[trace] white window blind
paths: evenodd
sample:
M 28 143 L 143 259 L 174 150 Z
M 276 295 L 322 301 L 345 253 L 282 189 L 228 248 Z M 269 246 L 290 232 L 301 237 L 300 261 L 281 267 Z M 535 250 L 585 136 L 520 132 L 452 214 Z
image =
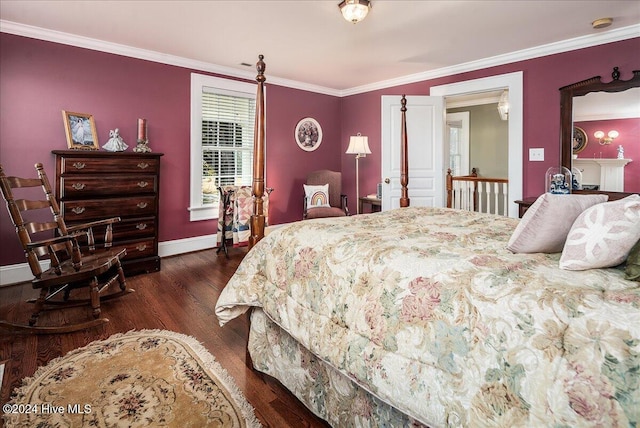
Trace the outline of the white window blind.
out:
M 215 88 L 204 88 L 202 95 L 202 175 L 204 183 L 210 183 L 215 190 L 214 194 L 203 192 L 202 199 L 203 204 L 217 204 L 219 196 L 218 187 L 226 185 L 250 185 L 252 181 L 253 141 L 255 114 L 255 99 L 242 96 L 224 94 L 212 92 Z
M 219 203 L 219 187 L 227 185 L 252 185 L 252 168 L 256 89 L 254 84 L 196 74 L 192 75 L 191 94 L 191 191 L 190 204 L 191 220 L 199 220 L 217 218 Z

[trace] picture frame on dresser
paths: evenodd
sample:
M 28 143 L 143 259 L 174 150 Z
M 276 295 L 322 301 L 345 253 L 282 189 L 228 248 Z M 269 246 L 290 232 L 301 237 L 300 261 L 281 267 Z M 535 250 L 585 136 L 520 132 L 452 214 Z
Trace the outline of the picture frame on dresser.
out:
M 64 125 L 68 148 L 74 150 L 99 150 L 99 146 L 94 117 L 90 114 L 81 113 L 62 110 L 63 121 Z
M 113 225 L 112 243 L 114 247 L 125 247 L 127 254 L 122 260 L 123 268 L 127 276 L 160 270 L 160 258 L 158 254 L 160 172 L 160 160 L 164 153 L 146 153 L 69 150 L 54 150 L 56 165 L 55 196 L 66 224 L 84 223 L 118 216 L 121 220 Z M 104 230 L 95 230 L 96 240 L 104 235 Z

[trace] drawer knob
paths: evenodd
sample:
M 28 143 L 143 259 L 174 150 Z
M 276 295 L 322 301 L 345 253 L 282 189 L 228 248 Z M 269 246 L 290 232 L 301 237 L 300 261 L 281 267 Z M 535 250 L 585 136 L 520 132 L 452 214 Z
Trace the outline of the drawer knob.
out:
M 78 215 L 84 213 L 86 209 L 83 207 L 74 207 L 71 211 L 74 213 Z
M 141 188 L 144 188 L 148 186 L 148 182 L 144 181 L 141 181 L 136 184 Z
M 146 223 L 140 223 L 136 225 L 136 229 L 140 230 L 144 230 L 148 227 Z
M 146 244 L 140 244 L 142 245 L 137 245 L 136 248 L 139 252 L 141 252 L 145 250 L 146 250 L 147 246 Z
M 145 162 L 142 162 L 136 165 L 141 169 L 145 169 L 149 167 L 149 164 Z
M 85 168 L 86 164 L 82 162 L 75 162 L 71 165 L 77 169 L 81 169 Z
M 143 209 L 147 207 L 149 205 L 145 202 L 139 202 L 137 205 L 137 207 Z
M 76 190 L 82 190 L 87 186 L 83 183 L 73 183 L 71 187 Z

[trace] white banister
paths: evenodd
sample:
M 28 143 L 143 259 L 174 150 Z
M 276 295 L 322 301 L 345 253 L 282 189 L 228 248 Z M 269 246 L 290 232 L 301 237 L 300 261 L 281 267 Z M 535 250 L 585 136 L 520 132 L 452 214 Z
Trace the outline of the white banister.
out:
M 508 180 L 473 176 L 466 176 L 454 177 L 448 172 L 447 179 L 447 206 L 451 208 L 503 215 L 508 216 Z

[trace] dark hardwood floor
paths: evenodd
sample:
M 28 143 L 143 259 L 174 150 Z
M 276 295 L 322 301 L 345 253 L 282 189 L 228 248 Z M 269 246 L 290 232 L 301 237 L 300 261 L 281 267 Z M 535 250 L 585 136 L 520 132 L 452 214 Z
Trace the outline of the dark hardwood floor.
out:
M 234 379 L 256 411 L 256 415 L 266 427 L 324 427 L 329 426 L 315 416 L 277 381 L 246 366 L 246 345 L 248 326 L 246 317 L 237 318 L 221 328 L 214 313 L 215 303 L 219 294 L 246 253 L 245 248 L 231 248 L 228 259 L 212 250 L 208 250 L 162 259 L 162 271 L 154 273 L 129 277 L 127 282 L 136 292 L 112 301 L 102 303 L 102 315 L 109 318 L 110 322 L 96 328 L 74 333 L 51 335 L 13 335 L 0 330 L 0 363 L 6 362 L 4 378 L 0 392 L 0 403 L 6 403 L 13 389 L 19 385 L 22 378 L 33 375 L 37 368 L 75 348 L 83 346 L 94 340 L 103 339 L 115 333 L 138 329 L 162 329 L 175 331 L 194 337 L 201 342 Z M 26 323 L 30 309 L 25 300 L 37 295 L 29 283 L 0 288 L 0 318 Z M 42 313 L 42 321 L 83 316 L 85 308 L 73 308 L 68 310 Z

